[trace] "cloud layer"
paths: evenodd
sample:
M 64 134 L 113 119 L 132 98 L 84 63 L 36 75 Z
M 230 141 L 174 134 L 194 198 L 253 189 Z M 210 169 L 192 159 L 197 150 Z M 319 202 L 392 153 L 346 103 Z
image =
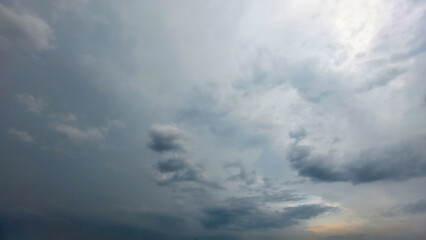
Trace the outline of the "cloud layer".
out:
M 426 2 L 413 0 L 305 1 L 263 1 L 239 0 L 228 2 L 186 0 L 182 2 L 91 0 L 68 1 L 64 0 L 0 0 L 0 186 L 0 239 L 236 239 L 298 239 L 422 240 L 426 238 L 424 205 L 426 177 L 426 84 L 424 80 L 426 73 Z

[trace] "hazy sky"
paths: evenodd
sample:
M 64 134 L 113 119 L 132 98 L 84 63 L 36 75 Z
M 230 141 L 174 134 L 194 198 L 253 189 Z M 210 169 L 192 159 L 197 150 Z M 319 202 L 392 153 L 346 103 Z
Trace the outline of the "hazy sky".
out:
M 424 240 L 426 236 L 426 3 L 420 0 L 337 0 L 237 1 L 27 0 L 0 0 L 0 239 L 275 239 L 298 240 L 330 239 L 353 240 Z

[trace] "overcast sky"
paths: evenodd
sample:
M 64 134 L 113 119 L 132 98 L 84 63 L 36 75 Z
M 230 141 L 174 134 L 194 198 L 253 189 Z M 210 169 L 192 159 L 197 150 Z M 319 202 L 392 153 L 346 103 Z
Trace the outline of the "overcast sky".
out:
M 426 240 L 426 2 L 419 0 L 336 0 L 236 1 L 30 0 L 0 0 L 0 239 L 188 239 L 385 240 L 391 239 Z

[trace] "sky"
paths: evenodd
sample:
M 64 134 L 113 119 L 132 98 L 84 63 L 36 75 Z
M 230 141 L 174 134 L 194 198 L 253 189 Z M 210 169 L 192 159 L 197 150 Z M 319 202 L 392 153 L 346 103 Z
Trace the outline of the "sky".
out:
M 426 240 L 426 82 L 426 2 L 421 0 L 362 0 L 210 1 L 188 0 L 179 1 L 91 0 L 0 0 L 0 239 L 112 239 L 243 240 L 247 239 L 326 240 Z

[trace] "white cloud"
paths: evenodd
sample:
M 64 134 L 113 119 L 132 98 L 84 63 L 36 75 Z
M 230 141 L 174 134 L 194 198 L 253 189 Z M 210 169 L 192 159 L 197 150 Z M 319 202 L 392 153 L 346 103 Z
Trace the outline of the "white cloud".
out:
M 16 128 L 12 128 L 8 130 L 8 134 L 15 139 L 21 142 L 28 143 L 33 143 L 34 141 L 33 137 L 28 133 L 24 131 L 20 131 L 15 129 Z

